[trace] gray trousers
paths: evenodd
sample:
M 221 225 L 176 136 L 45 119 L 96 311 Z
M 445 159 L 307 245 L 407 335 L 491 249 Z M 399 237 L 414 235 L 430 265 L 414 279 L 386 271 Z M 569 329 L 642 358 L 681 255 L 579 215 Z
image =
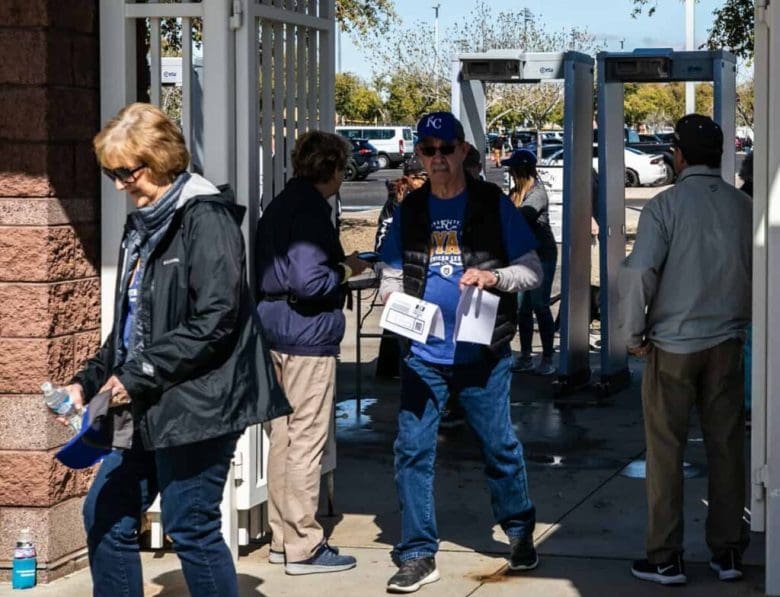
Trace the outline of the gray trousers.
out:
M 655 347 L 650 352 L 643 375 L 642 395 L 647 451 L 647 467 L 646 484 L 648 504 L 647 557 L 652 564 L 662 563 L 683 549 L 684 520 L 683 515 L 683 457 L 688 435 L 689 415 L 693 406 L 697 408 L 702 429 L 709 471 L 708 488 L 708 512 L 706 522 L 706 541 L 714 556 L 719 557 L 731 548 L 743 551 L 748 541 L 748 530 L 743 520 L 745 503 L 744 418 L 744 384 L 742 342 L 733 338 L 707 350 L 688 354 L 669 353 Z

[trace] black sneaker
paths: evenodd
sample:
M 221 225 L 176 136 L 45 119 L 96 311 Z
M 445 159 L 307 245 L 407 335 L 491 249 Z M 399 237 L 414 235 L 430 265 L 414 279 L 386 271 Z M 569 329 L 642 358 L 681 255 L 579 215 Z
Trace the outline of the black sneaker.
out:
M 387 591 L 391 593 L 411 593 L 420 589 L 422 585 L 432 583 L 439 580 L 440 576 L 435 563 L 435 558 L 431 556 L 403 561 L 400 566 L 398 571 L 388 580 Z
M 465 419 L 461 411 L 446 409 L 441 414 L 439 427 L 443 429 L 453 429 L 461 426 L 465 424 Z
M 509 569 L 515 571 L 525 571 L 535 569 L 539 564 L 539 557 L 537 551 L 535 550 L 532 538 L 511 537 L 510 540 L 510 550 Z
M 710 562 L 710 568 L 718 574 L 718 578 L 722 581 L 732 581 L 741 579 L 743 575 L 741 556 L 738 551 L 734 549 L 730 549 L 722 556 L 717 558 L 713 557 Z
M 638 560 L 634 561 L 631 571 L 633 576 L 640 579 L 655 582 L 664 585 L 678 585 L 685 584 L 687 580 L 684 569 L 684 564 L 681 554 L 675 554 L 670 559 L 663 563 L 659 564 L 652 564 L 646 559 Z

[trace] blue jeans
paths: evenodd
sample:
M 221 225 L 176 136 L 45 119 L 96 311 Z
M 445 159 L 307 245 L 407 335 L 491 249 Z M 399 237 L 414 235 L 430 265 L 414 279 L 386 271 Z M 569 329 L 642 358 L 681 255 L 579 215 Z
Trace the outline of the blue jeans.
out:
M 433 495 L 434 467 L 440 414 L 450 394 L 457 395 L 463 408 L 466 420 L 480 441 L 494 517 L 509 537 L 532 537 L 535 521 L 535 510 L 528 494 L 526 471 L 522 447 L 514 432 L 510 418 L 509 397 L 511 374 L 511 354 L 500 358 L 468 365 L 447 366 L 431 364 L 411 355 L 404 360 L 401 372 L 401 403 L 398 418 L 398 435 L 394 445 L 396 482 L 402 517 L 402 534 L 400 543 L 395 547 L 395 556 L 402 561 L 431 556 L 438 551 L 438 538 Z
M 220 505 L 229 468 L 238 437 L 236 433 L 196 443 L 153 451 L 144 451 L 136 434 L 133 449 L 112 451 L 104 460 L 88 493 L 83 509 L 94 597 L 143 597 L 143 584 L 138 539 L 141 514 L 150 507 L 159 491 L 161 495 L 162 521 L 165 533 L 172 538 L 190 594 L 196 597 L 226 596 L 233 597 L 238 595 L 236 572 L 230 552 L 222 537 Z
M 555 326 L 550 307 L 550 298 L 556 266 L 556 261 L 542 261 L 543 279 L 541 285 L 534 289 L 518 293 L 518 326 L 520 335 L 521 353 L 532 353 L 533 331 L 534 333 L 533 316 L 535 313 L 539 328 L 539 333 L 543 350 L 543 356 L 552 357 L 554 353 L 553 341 L 554 343 Z

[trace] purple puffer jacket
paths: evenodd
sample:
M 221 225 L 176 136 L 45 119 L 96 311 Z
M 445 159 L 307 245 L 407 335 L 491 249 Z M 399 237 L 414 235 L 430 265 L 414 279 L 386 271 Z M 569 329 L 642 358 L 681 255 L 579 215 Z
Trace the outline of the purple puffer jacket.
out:
M 347 290 L 341 265 L 345 257 L 337 231 L 332 222 L 331 207 L 310 181 L 294 177 L 271 203 L 258 223 L 255 241 L 258 294 L 258 312 L 270 349 L 287 354 L 311 356 L 329 356 L 338 354 L 345 327 L 343 308 Z

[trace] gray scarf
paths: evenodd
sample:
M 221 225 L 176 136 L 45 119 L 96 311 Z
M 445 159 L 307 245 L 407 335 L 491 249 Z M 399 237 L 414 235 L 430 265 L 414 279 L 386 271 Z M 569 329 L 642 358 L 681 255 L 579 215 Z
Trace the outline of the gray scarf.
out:
M 125 284 L 129 284 L 130 272 L 138 261 L 137 278 L 142 281 L 144 273 L 149 257 L 166 232 L 179 205 L 183 188 L 191 176 L 187 171 L 177 176 L 172 185 L 157 201 L 130 214 L 130 224 L 126 239 L 126 249 L 128 257 L 125 261 L 125 271 L 121 272 Z M 129 360 L 144 348 L 143 338 L 144 332 L 140 325 L 142 304 L 139 300 L 132 326 L 128 346 L 124 346 L 120 358 L 120 363 Z

